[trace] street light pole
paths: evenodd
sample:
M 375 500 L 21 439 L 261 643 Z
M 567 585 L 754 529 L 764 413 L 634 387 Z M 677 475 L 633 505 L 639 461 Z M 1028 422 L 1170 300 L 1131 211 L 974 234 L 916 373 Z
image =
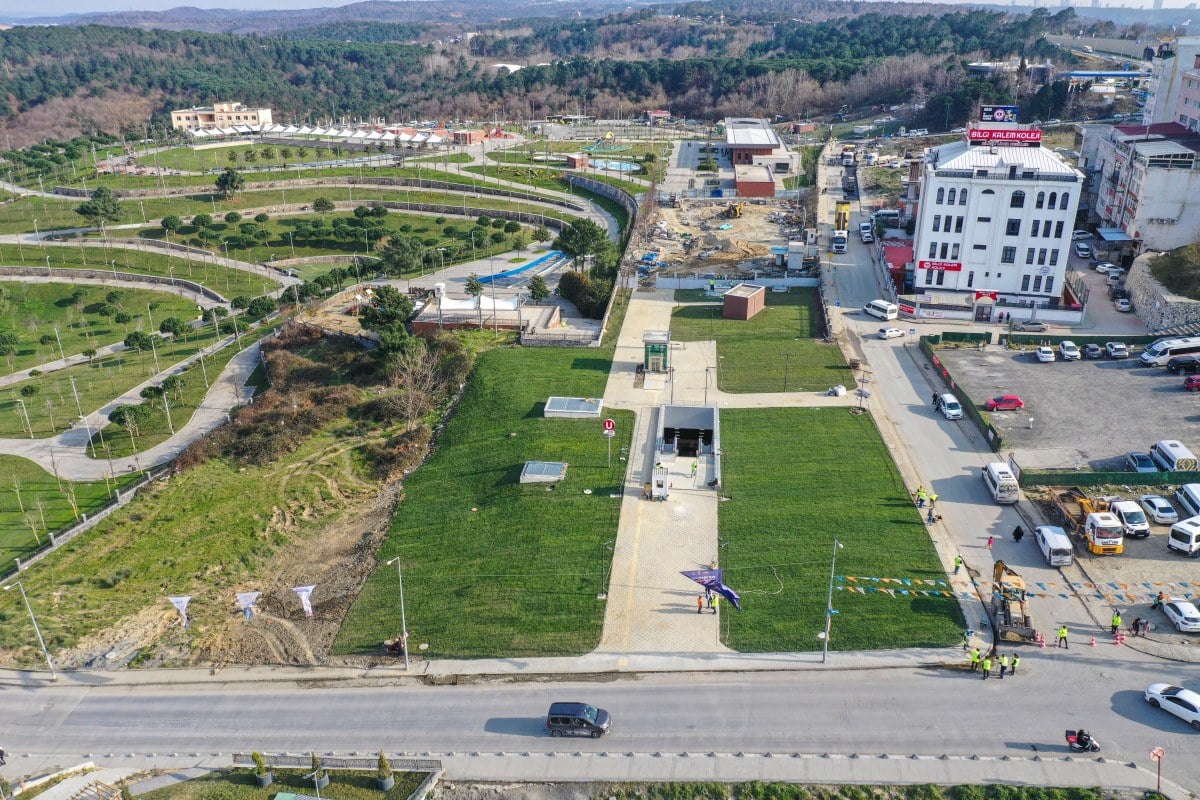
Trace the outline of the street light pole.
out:
M 841 542 L 835 539 L 832 553 L 830 579 L 829 582 L 823 641 L 822 664 L 826 663 L 828 653 L 832 616 L 834 612 L 832 605 L 832 600 L 833 584 L 835 575 L 837 551 L 844 546 Z
M 51 680 L 56 681 L 58 677 L 50 655 L 28 598 L 21 581 L 17 578 L 14 582 L 3 587 L 4 591 L 10 591 L 13 585 L 17 585 L 30 617 L 40 646 L 51 674 Z
M 406 617 L 403 584 L 402 565 L 398 556 L 385 563 L 389 566 L 394 563 L 396 564 L 399 584 L 399 594 L 402 623 L 402 632 L 401 636 L 405 668 L 406 672 L 410 667 L 409 651 L 407 643 L 408 635 L 406 624 Z
M 790 360 L 790 353 L 780 353 L 785 359 L 785 369 L 783 381 L 783 390 L 786 392 L 788 388 L 788 380 Z

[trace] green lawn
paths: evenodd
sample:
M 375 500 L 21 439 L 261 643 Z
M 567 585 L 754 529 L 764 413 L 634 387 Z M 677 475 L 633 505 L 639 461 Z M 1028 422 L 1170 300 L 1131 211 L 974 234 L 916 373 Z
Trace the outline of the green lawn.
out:
M 138 796 L 142 800 L 271 800 L 277 793 L 284 792 L 311 796 L 314 791 L 313 782 L 303 778 L 310 769 L 274 770 L 275 782 L 267 788 L 259 788 L 251 769 L 218 770 L 217 771 Z M 395 786 L 384 794 L 377 789 L 374 771 L 329 770 L 331 781 L 324 795 L 342 800 L 406 800 L 427 776 L 423 773 L 394 772 Z
M 720 505 L 719 522 L 726 582 L 742 595 L 743 611 L 724 617 L 723 640 L 733 649 L 752 652 L 819 650 L 834 538 L 845 544 L 838 554 L 836 575 L 945 581 L 946 575 L 895 465 L 869 414 L 855 415 L 845 408 L 721 410 L 724 492 L 732 499 Z M 955 598 L 891 595 L 881 592 L 858 593 L 834 591 L 831 649 L 850 650 L 952 645 L 960 638 L 963 620 Z M 866 583 L 856 585 L 894 588 L 896 584 Z M 947 590 L 941 586 L 925 586 L 925 590 Z M 789 446 L 781 446 L 781 431 Z
M 492 178 L 497 178 L 538 188 L 569 192 L 573 191 L 564 178 L 558 177 L 564 173 L 561 169 L 553 169 L 533 167 L 507 166 L 489 166 L 467 166 L 466 171 Z M 589 170 L 585 173 L 586 177 L 621 188 L 635 196 L 648 191 L 648 186 L 595 172 Z
M 748 321 L 722 319 L 720 304 L 694 303 L 677 308 L 672 315 L 671 334 L 675 341 L 693 341 L 716 340 L 720 362 L 717 372 L 718 386 L 723 391 L 737 393 L 777 392 L 786 391 L 822 391 L 838 384 L 851 385 L 853 378 L 840 351 L 835 344 L 826 344 L 814 338 L 818 298 L 814 290 L 792 287 L 788 294 L 767 293 L 765 309 Z
M 335 643 L 335 653 L 373 651 L 398 632 L 395 570 L 383 563 L 397 555 L 403 562 L 411 646 L 428 643 L 427 657 L 521 656 L 582 654 L 599 641 L 604 609 L 595 596 L 602 589 L 612 552 L 604 545 L 616 536 L 620 502 L 609 493 L 620 493 L 625 464 L 615 454 L 630 443 L 632 413 L 610 412 L 618 427 L 612 467 L 606 466 L 605 442 L 598 422 L 542 418 L 542 404 L 549 395 L 596 397 L 603 392 L 611 362 L 612 349 L 592 350 L 536 348 L 493 350 L 480 356 L 455 415 L 448 422 L 432 457 L 406 481 L 406 493 L 379 554 L 379 565 L 351 608 Z M 567 477 L 550 492 L 547 484 L 518 484 L 521 469 L 526 459 L 569 462 Z
M 77 519 L 75 508 L 81 514 L 91 514 L 107 504 L 114 486 L 122 488 L 136 480 L 136 476 L 120 476 L 116 482 L 60 482 L 34 462 L 14 456 L 0 455 L 0 523 L 0 575 L 14 566 L 14 560 L 35 550 L 39 541 L 47 542 L 46 531 L 57 531 L 69 526 Z
M 185 320 L 197 317 L 197 305 L 174 294 L 147 290 L 113 289 L 95 285 L 41 284 L 0 281 L 0 332 L 10 330 L 19 336 L 16 355 L 4 359 L 8 373 L 59 359 L 62 352 L 71 357 L 89 348 L 96 348 L 122 341 L 129 331 L 149 328 L 151 317 L 156 325 L 169 316 Z M 111 314 L 107 316 L 100 312 L 114 310 L 133 316 L 131 323 L 117 324 Z M 115 294 L 116 304 L 106 304 L 106 298 Z

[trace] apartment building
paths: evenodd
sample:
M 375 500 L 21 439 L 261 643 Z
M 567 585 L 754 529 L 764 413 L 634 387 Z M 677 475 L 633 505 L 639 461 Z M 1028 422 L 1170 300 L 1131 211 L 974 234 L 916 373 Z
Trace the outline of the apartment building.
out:
M 1147 98 L 1143 108 L 1142 125 L 1148 125 L 1177 121 L 1177 110 L 1180 100 L 1180 92 L 1186 73 L 1200 68 L 1200 37 L 1190 36 L 1176 39 L 1159 45 L 1157 54 L 1152 60 L 1152 70 L 1147 89 Z
M 178 130 L 231 127 L 237 125 L 268 125 L 273 123 L 272 108 L 249 108 L 238 102 L 221 102 L 209 107 L 196 107 L 171 111 L 172 128 Z

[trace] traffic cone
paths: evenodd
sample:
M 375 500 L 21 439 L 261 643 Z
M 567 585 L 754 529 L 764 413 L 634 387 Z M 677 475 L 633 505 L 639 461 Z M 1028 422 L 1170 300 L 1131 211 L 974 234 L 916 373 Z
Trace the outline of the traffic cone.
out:
M 1120 645 L 1124 644 L 1125 635 L 1121 632 L 1117 632 L 1115 639 L 1115 644 L 1119 646 Z
M 1096 637 L 1093 635 L 1091 638 L 1090 646 L 1094 648 L 1095 647 L 1097 646 Z
M 1036 635 L 1036 639 L 1039 647 L 1044 649 L 1046 646 L 1045 637 L 1039 630 Z

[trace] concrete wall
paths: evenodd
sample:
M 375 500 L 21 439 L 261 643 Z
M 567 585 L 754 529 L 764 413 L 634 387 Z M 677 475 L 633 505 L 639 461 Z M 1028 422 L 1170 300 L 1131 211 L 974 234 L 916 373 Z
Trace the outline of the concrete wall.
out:
M 1125 285 L 1137 315 L 1153 331 L 1189 324 L 1200 323 L 1200 302 L 1172 293 L 1164 287 L 1151 275 L 1150 266 L 1158 253 L 1148 253 L 1135 259 L 1128 274 Z
M 681 277 L 671 278 L 660 276 L 656 278 L 656 289 L 707 289 L 711 282 L 709 278 L 691 277 Z M 754 282 L 758 285 L 766 286 L 769 292 L 772 287 L 815 287 L 821 284 L 820 278 L 816 277 L 755 278 Z M 721 281 L 725 284 L 729 281 Z

